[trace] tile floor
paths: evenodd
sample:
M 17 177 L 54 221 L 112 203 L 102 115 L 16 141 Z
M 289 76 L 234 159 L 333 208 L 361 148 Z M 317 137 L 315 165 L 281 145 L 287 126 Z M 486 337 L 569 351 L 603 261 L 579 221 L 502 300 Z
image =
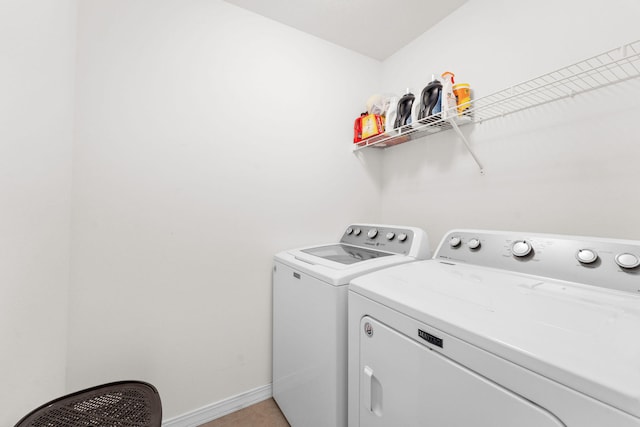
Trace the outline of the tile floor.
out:
M 201 427 L 290 427 L 288 423 L 273 399 L 268 399 L 258 403 L 227 415 L 200 426 Z

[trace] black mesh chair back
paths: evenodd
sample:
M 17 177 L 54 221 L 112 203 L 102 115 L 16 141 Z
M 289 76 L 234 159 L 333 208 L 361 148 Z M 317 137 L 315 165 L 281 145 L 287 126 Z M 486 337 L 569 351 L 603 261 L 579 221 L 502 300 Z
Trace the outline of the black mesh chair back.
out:
M 156 388 L 149 383 L 138 381 L 119 381 L 98 386 L 76 392 L 49 402 L 35 409 L 20 420 L 14 427 L 160 427 L 162 420 L 162 410 L 160 397 Z

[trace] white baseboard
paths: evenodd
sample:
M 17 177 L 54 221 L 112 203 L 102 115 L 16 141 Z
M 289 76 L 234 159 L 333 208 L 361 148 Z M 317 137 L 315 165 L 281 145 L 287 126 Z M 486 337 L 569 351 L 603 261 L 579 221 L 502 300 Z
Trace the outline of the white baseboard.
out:
M 196 427 L 203 424 L 221 417 L 243 408 L 247 407 L 272 397 L 272 384 L 268 384 L 231 397 L 218 402 L 213 403 L 200 408 L 167 420 L 163 420 L 162 427 Z

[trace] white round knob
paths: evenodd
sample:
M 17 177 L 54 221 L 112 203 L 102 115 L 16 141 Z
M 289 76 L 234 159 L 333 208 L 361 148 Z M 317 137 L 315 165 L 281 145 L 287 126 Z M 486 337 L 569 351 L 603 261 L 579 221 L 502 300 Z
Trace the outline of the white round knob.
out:
M 386 235 L 386 239 L 389 240 L 393 240 L 395 236 L 395 233 L 392 232 L 388 232 Z
M 621 267 L 627 269 L 637 268 L 640 264 L 640 258 L 634 254 L 628 253 L 622 253 L 615 256 L 615 262 Z
M 524 257 L 528 255 L 531 251 L 532 250 L 532 246 L 527 241 L 521 240 L 513 243 L 512 248 L 512 254 L 517 257 Z
M 473 250 L 478 249 L 481 245 L 481 244 L 480 240 L 476 238 L 472 238 L 467 244 L 469 248 Z
M 576 257 L 579 262 L 585 264 L 590 264 L 594 262 L 598 259 L 598 254 L 594 251 L 590 249 L 581 249 L 576 253 Z
M 375 229 L 370 229 L 368 232 L 368 237 L 372 239 L 376 237 L 378 233 L 379 232 Z
M 453 248 L 460 246 L 461 242 L 461 239 L 458 237 L 452 237 L 449 241 L 449 245 Z
M 361 234 L 361 230 L 360 228 L 356 228 L 354 231 L 354 235 L 357 236 L 359 236 Z
M 402 242 L 406 241 L 408 236 L 404 233 L 400 233 L 398 236 L 398 240 Z
M 349 227 L 346 231 L 347 236 L 348 235 L 351 235 L 353 232 L 354 231 L 353 228 Z

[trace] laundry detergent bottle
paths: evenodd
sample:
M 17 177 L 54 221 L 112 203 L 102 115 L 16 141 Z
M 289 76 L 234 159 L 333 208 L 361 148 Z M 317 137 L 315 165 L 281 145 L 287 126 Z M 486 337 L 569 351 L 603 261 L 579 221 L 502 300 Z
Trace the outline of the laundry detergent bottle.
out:
M 412 108 L 415 97 L 407 87 L 406 94 L 402 96 L 398 102 L 397 107 L 397 114 L 394 125 L 394 128 L 398 128 L 407 125 L 411 123 L 411 118 Z
M 441 111 L 441 101 L 442 85 L 440 81 L 433 76 L 432 75 L 432 80 L 422 91 L 420 98 L 420 105 L 417 116 L 418 120 L 421 120 L 438 113 Z

